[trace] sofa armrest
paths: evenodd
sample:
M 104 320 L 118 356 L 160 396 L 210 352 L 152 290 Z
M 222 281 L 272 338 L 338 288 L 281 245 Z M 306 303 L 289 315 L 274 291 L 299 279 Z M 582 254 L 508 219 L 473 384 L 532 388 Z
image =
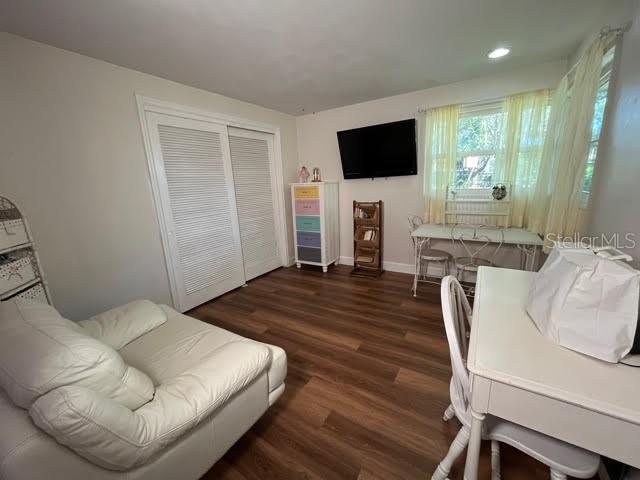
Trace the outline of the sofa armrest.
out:
M 198 366 L 175 377 L 157 387 L 153 400 L 134 411 L 108 399 L 98 393 L 83 387 L 73 386 L 60 387 L 39 398 L 31 407 L 30 414 L 36 425 L 60 442 L 94 463 L 108 469 L 122 471 L 144 464 L 151 456 L 161 450 L 198 424 L 259 376 L 268 366 L 270 359 L 270 349 L 252 342 L 239 341 L 226 344 L 216 350 Z
M 77 323 L 87 334 L 117 350 L 122 348 L 132 341 L 166 322 L 167 316 L 163 309 L 149 300 L 137 300 L 94 316 L 89 319 Z

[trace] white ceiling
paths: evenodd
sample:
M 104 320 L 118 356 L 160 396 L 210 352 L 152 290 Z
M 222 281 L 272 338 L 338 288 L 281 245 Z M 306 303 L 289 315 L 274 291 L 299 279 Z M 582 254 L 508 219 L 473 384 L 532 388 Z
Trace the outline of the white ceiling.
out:
M 28 38 L 165 78 L 296 115 L 355 103 L 499 72 L 519 66 L 568 57 L 591 28 L 597 27 L 607 11 L 617 6 L 621 0 L 0 0 L 0 29 Z M 511 46 L 513 54 L 495 62 L 487 59 L 488 51 L 501 44 Z

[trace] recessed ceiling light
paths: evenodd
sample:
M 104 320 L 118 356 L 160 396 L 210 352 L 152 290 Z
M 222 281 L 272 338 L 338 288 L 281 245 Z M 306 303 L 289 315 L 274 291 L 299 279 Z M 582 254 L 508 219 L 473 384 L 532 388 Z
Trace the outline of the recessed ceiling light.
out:
M 503 47 L 499 47 L 490 52 L 488 55 L 489 58 L 494 59 L 499 58 L 505 56 L 510 53 L 510 49 L 508 48 Z

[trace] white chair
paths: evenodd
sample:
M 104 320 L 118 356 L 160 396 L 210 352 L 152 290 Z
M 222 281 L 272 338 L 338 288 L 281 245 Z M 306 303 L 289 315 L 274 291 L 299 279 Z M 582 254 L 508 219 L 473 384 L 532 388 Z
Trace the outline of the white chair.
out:
M 456 278 L 460 281 L 465 281 L 465 275 L 470 273 L 477 274 L 477 271 L 480 266 L 496 266 L 495 259 L 504 241 L 504 230 L 496 227 L 479 225 L 480 226 L 473 226 L 473 233 L 471 234 L 466 231 L 458 233 L 455 228 L 459 226 L 455 224 L 452 228 L 451 238 L 455 243 L 456 239 L 465 249 L 466 255 L 455 258 Z M 490 238 L 486 230 L 491 229 L 495 237 L 495 232 L 498 232 L 498 241 L 494 238 Z M 490 254 L 483 254 L 483 252 L 488 252 L 491 244 L 497 245 Z M 465 292 L 469 295 L 473 295 L 473 288 L 467 288 Z M 469 226 L 461 226 L 464 228 L 469 228 Z
M 432 480 L 443 480 L 448 477 L 452 464 L 467 446 L 470 434 L 471 417 L 469 388 L 469 376 L 466 367 L 466 359 L 468 340 L 467 334 L 471 318 L 471 309 L 461 286 L 457 280 L 449 275 L 442 280 L 441 298 L 444 321 L 450 352 L 453 374 L 450 384 L 451 405 L 446 409 L 443 419 L 447 422 L 455 415 L 463 425 L 453 441 L 446 456 L 441 462 L 432 476 Z M 590 478 L 597 472 L 600 460 L 598 455 L 499 418 L 487 415 L 483 425 L 483 439 L 491 441 L 491 456 L 492 480 L 500 479 L 500 455 L 499 442 L 505 443 L 531 456 L 549 467 L 551 478 L 557 480 L 566 479 L 568 475 L 579 478 Z
M 430 248 L 430 238 L 419 238 L 411 236 L 411 238 L 417 251 L 415 268 L 417 273 L 412 289 L 414 297 L 417 296 L 417 290 L 418 282 L 427 283 L 440 286 L 440 279 L 450 274 L 449 267 L 452 258 L 451 254 L 443 250 Z M 410 215 L 408 219 L 410 227 L 410 234 L 417 228 L 424 223 L 421 217 L 414 215 Z M 440 265 L 442 274 L 438 276 L 429 273 L 429 265 L 434 263 Z

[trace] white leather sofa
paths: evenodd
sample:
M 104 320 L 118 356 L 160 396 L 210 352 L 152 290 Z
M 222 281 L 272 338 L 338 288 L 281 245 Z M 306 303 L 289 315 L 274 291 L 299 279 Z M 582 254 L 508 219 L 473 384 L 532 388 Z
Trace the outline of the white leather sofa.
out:
M 147 301 L 134 302 L 78 323 L 64 319 L 50 306 L 32 302 L 0 302 L 0 479 L 58 480 L 91 479 L 197 479 L 207 471 L 263 414 L 283 394 L 286 371 L 286 355 L 282 349 L 250 340 Z

